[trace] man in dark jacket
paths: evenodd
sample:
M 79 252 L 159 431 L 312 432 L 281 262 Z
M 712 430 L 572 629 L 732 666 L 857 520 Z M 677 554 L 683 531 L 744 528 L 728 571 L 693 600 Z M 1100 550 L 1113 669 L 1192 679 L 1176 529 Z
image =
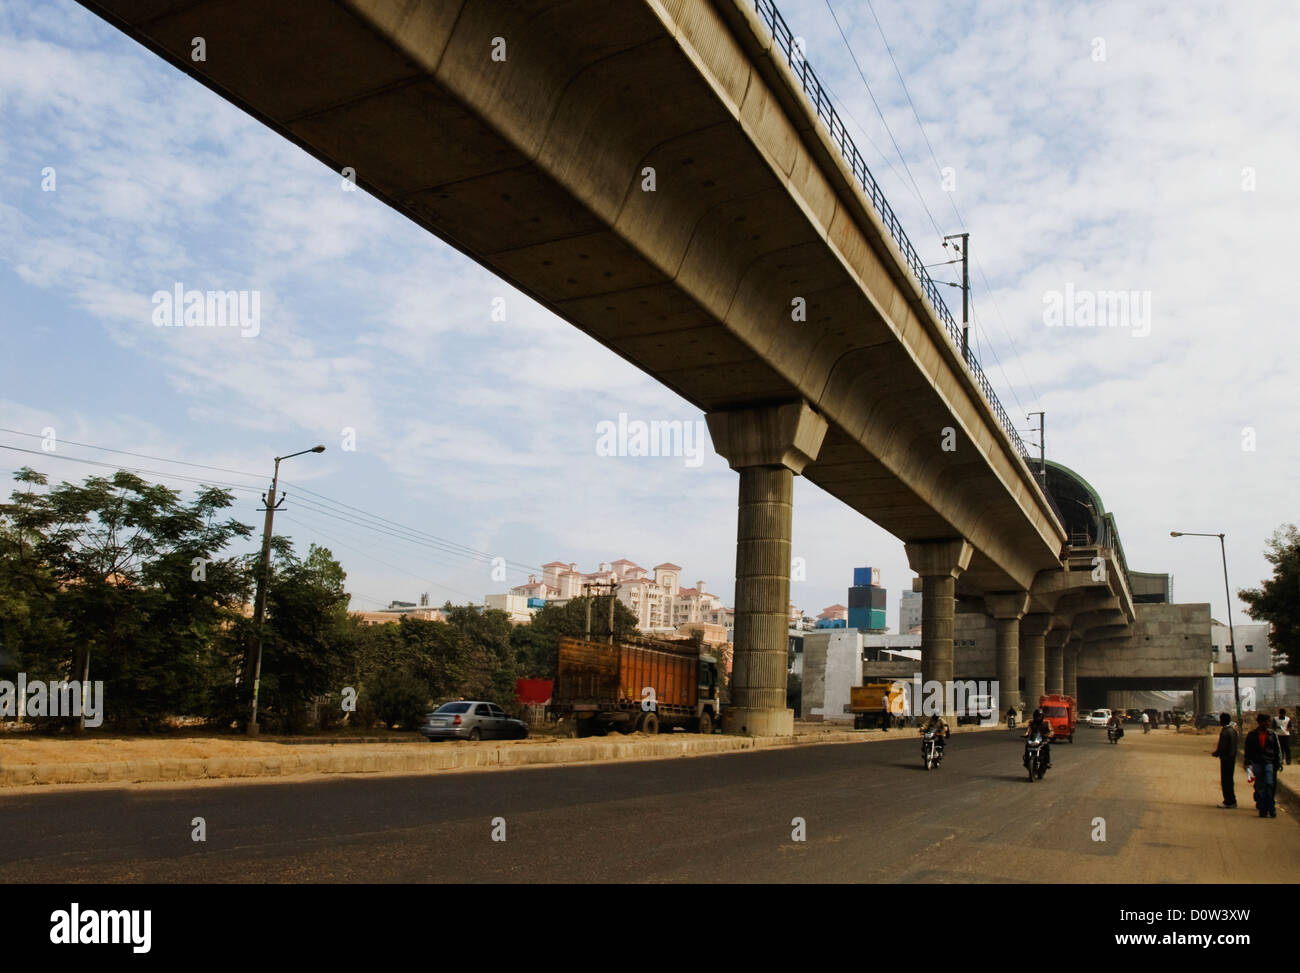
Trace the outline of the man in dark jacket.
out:
M 1229 714 L 1225 712 L 1220 715 L 1221 730 L 1217 748 L 1211 755 L 1220 758 L 1221 784 L 1223 799 L 1218 808 L 1235 809 L 1237 805 L 1235 795 L 1234 779 L 1235 761 L 1238 750 L 1238 736 Z
M 1276 817 L 1274 794 L 1277 773 L 1281 771 L 1280 747 L 1276 734 L 1271 728 L 1272 718 L 1268 713 L 1259 713 L 1257 719 L 1258 727 L 1246 735 L 1244 743 L 1244 761 L 1254 774 L 1254 798 L 1260 817 Z

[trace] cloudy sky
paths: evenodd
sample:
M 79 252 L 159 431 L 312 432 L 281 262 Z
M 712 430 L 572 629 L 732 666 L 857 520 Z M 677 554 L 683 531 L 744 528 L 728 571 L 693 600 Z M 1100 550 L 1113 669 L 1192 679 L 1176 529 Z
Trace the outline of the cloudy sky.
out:
M 343 192 L 336 175 L 68 0 L 0 0 L 0 427 L 0 455 L 0 474 L 31 464 L 57 481 L 105 471 L 77 460 L 128 465 L 190 491 L 193 478 L 238 486 L 236 516 L 253 525 L 274 457 L 323 442 L 328 451 L 285 461 L 288 503 L 276 526 L 299 544 L 324 543 L 343 561 L 357 608 L 416 598 L 480 600 L 550 561 L 673 561 L 731 602 L 737 480 L 710 448 L 697 466 L 682 458 L 597 456 L 596 425 L 619 415 L 695 422 L 703 416 L 652 380 L 363 192 Z M 1268 573 L 1262 545 L 1275 526 L 1294 519 L 1300 468 L 1292 225 L 1300 203 L 1298 9 L 1294 3 L 874 3 L 818 0 L 783 0 L 781 9 L 844 113 L 857 143 L 926 261 L 943 261 L 942 234 L 970 231 L 976 349 L 1012 418 L 1047 411 L 1047 455 L 1086 476 L 1117 518 L 1130 567 L 1175 574 L 1175 600 L 1224 604 L 1220 563 L 1212 539 L 1170 539 L 1169 530 L 1226 532 L 1233 586 L 1253 584 Z M 895 627 L 897 591 L 911 586 L 901 543 L 806 482 L 797 480 L 794 553 L 808 564 L 791 597 L 810 614 L 844 597 L 855 564 L 882 568 Z M 152 294 L 212 284 L 260 293 L 262 330 L 252 339 L 227 329 L 155 328 Z M 1112 328 L 1047 326 L 1055 294 L 1134 291 L 1151 314 Z M 494 581 L 490 557 L 506 558 L 507 582 Z

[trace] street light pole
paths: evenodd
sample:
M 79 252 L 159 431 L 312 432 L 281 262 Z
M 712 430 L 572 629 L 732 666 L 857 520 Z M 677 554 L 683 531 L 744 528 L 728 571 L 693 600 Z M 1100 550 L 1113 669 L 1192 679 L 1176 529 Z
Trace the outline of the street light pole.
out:
M 1238 732 L 1243 732 L 1243 721 L 1239 683 L 1239 672 L 1237 655 L 1235 649 L 1235 634 L 1233 629 L 1231 607 L 1231 598 L 1226 561 L 1226 555 L 1225 534 L 1221 533 L 1216 534 L 1210 533 L 1183 532 L 1171 531 L 1171 537 L 1190 536 L 1216 537 L 1220 540 L 1225 587 L 1225 595 L 1227 599 L 1227 615 L 1229 622 L 1230 654 L 1232 663 L 1233 683 Z
M 326 450 L 322 444 L 312 448 L 281 457 L 275 457 L 275 465 L 269 494 L 263 496 L 266 509 L 258 580 L 254 611 L 254 664 L 252 673 L 253 687 L 250 718 L 246 728 L 247 735 L 254 736 L 258 734 L 257 717 L 263 644 L 263 626 L 270 571 L 271 543 L 273 532 L 273 514 L 283 500 L 283 496 L 277 502 L 278 471 L 281 460 L 306 453 L 321 453 Z

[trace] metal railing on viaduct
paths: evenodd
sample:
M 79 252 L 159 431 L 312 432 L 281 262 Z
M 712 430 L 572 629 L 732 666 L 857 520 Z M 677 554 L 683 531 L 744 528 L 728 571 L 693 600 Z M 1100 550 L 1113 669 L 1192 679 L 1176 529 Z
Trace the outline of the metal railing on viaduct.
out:
M 867 166 L 830 99 L 829 94 L 795 42 L 795 37 L 772 0 L 754 0 L 755 9 L 771 31 L 774 43 L 785 55 L 792 71 L 800 80 L 804 92 L 813 105 L 870 202 L 898 246 L 908 267 L 921 286 L 922 292 L 960 353 L 962 346 L 961 328 L 946 305 L 935 283 Z M 988 401 L 999 423 L 1027 465 L 1032 463 L 1029 453 L 976 358 L 968 349 L 965 358 L 967 368 Z

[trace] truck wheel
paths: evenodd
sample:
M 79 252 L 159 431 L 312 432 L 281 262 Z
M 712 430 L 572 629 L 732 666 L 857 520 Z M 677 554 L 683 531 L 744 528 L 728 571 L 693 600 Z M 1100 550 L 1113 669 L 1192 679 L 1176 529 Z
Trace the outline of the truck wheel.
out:
M 697 731 L 701 734 L 711 734 L 713 731 L 712 715 L 706 711 L 701 714 L 698 723 Z
M 659 731 L 659 723 L 657 714 L 651 712 L 644 715 L 640 721 L 640 731 L 645 734 L 650 735 L 656 735 Z

